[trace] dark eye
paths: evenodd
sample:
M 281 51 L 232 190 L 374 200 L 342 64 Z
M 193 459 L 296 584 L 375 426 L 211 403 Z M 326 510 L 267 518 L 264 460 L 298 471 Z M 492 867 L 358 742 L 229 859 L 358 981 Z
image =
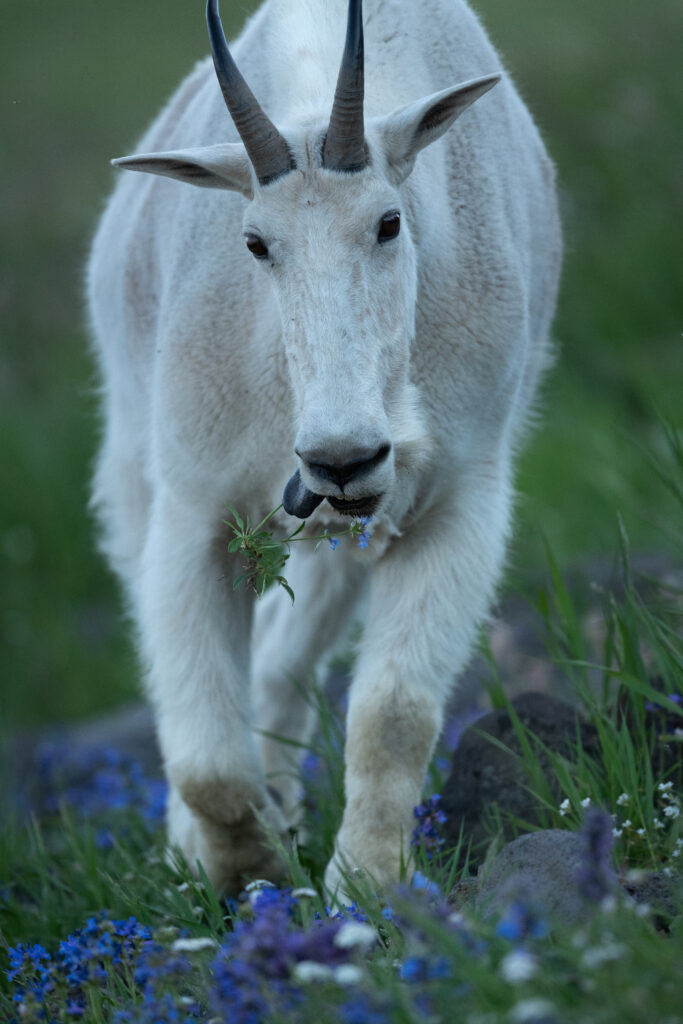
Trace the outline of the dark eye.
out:
M 394 238 L 399 234 L 400 228 L 400 212 L 395 210 L 389 212 L 384 215 L 380 223 L 378 234 L 378 241 L 381 243 Z
M 268 255 L 268 248 L 260 237 L 254 234 L 247 234 L 245 237 L 247 247 L 256 259 L 265 259 Z

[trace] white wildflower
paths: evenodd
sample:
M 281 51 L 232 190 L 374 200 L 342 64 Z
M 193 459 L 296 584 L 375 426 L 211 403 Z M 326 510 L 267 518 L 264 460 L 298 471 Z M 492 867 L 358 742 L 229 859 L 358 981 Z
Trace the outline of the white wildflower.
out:
M 630 801 L 630 796 L 624 791 L 616 800 L 617 805 L 622 806 L 627 805 Z
M 570 808 L 570 802 L 568 798 L 565 798 L 559 806 L 559 811 L 561 816 L 565 816 L 569 812 Z
M 669 793 L 673 788 L 673 781 L 659 783 L 657 787 L 658 791 L 664 794 Z
M 304 960 L 296 964 L 293 971 L 293 976 L 299 981 L 303 983 L 307 983 L 319 981 L 326 981 L 333 978 L 333 973 L 332 968 L 325 964 L 313 961 Z
M 672 852 L 671 854 L 672 858 L 678 858 L 680 855 L 680 850 L 679 848 L 675 848 Z
M 586 808 L 591 805 L 591 800 L 590 796 L 586 797 L 580 801 L 581 807 Z
M 511 1010 L 509 1014 L 509 1019 L 515 1024 L 529 1024 L 552 1016 L 555 1012 L 555 1006 L 549 1001 L 542 998 L 530 998 L 519 1001 Z
M 334 979 L 339 985 L 346 986 L 350 986 L 359 984 L 363 977 L 363 972 L 357 965 L 348 963 L 335 967 L 333 973 Z
M 622 823 L 622 828 L 628 828 L 632 827 L 632 823 L 630 819 L 626 818 Z
M 622 836 L 623 834 L 623 830 L 619 828 L 613 828 L 612 831 L 612 835 L 614 838 L 618 838 Z
M 626 947 L 622 944 L 612 941 L 602 946 L 590 947 L 584 951 L 581 960 L 584 967 L 591 969 L 598 967 L 607 962 L 619 959 L 626 952 Z
M 657 829 L 663 829 L 665 826 L 664 822 L 659 818 L 658 817 L 654 817 L 654 827 Z
M 615 912 L 617 908 L 617 900 L 613 894 L 607 894 L 600 903 L 600 908 L 604 914 L 611 914 Z
M 347 921 L 341 927 L 334 937 L 334 945 L 342 949 L 347 949 L 355 947 L 360 947 L 367 948 L 372 945 L 377 941 L 377 935 L 374 928 L 370 925 L 366 923 L 355 921 Z
M 641 837 L 646 835 L 646 831 L 645 828 L 640 828 L 636 830 L 636 834 Z
M 195 952 L 207 949 L 215 949 L 219 944 L 214 938 L 208 937 L 189 937 L 187 938 L 180 938 L 174 941 L 171 947 L 173 952 Z
M 511 951 L 502 958 L 500 965 L 500 970 L 502 975 L 505 980 L 511 983 L 520 983 L 529 980 L 536 974 L 538 965 L 535 957 L 526 951 L 520 949 Z
M 678 803 L 672 803 L 663 808 L 663 814 L 667 817 L 674 819 L 678 818 L 680 814 L 680 808 Z

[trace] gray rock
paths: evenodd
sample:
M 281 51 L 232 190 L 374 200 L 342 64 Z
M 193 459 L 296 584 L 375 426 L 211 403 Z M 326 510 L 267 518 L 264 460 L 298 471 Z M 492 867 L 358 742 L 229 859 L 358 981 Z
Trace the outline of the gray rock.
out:
M 494 813 L 498 808 L 503 839 L 512 840 L 518 830 L 510 820 L 510 815 L 532 825 L 543 825 L 541 807 L 529 789 L 531 782 L 522 760 L 522 748 L 509 713 L 505 709 L 486 714 L 466 731 L 452 757 L 451 773 L 442 790 L 442 807 L 447 816 L 443 831 L 448 847 L 456 847 L 461 831 L 466 843 L 470 843 L 470 866 L 478 864 L 497 829 Z M 598 738 L 595 728 L 583 720 L 571 706 L 544 693 L 525 693 L 511 702 L 523 726 L 532 731 L 547 749 L 570 758 L 575 755 L 578 728 L 584 751 L 595 756 L 598 752 Z M 541 751 L 539 763 L 553 800 L 560 800 L 560 791 L 549 757 Z
M 576 882 L 585 856 L 585 839 L 577 833 L 554 829 L 528 833 L 506 845 L 488 866 L 482 869 L 482 876 L 475 904 L 485 917 L 494 917 L 504 913 L 511 903 L 520 900 L 530 904 L 539 912 L 553 921 L 563 924 L 574 924 L 589 916 L 592 906 L 582 899 Z M 615 873 L 612 881 L 616 888 L 617 881 Z
M 638 904 L 649 907 L 658 926 L 665 928 L 672 919 L 679 914 L 683 913 L 683 879 L 677 875 L 668 875 L 663 872 L 633 872 L 622 881 L 622 888 L 625 893 Z

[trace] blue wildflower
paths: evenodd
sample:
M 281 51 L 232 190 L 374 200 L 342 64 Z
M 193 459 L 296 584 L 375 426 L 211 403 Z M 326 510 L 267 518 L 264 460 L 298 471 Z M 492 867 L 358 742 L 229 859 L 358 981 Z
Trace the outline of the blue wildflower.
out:
M 532 905 L 522 900 L 518 900 L 509 906 L 497 924 L 496 931 L 499 936 L 513 942 L 521 942 L 527 938 L 539 939 L 547 937 L 549 933 L 549 927 L 547 922 Z
M 7 975 L 14 988 L 14 1001 L 21 1005 L 30 1001 L 39 1012 L 40 1019 L 52 1019 L 53 1009 L 63 1007 L 70 1016 L 83 1016 L 88 1004 L 87 987 L 92 984 L 99 986 L 106 984 L 112 970 L 126 968 L 135 965 L 137 957 L 151 938 L 150 930 L 140 925 L 133 916 L 127 920 L 109 920 L 104 913 L 88 919 L 84 927 L 60 942 L 58 951 L 53 958 L 42 946 L 19 946 L 9 951 L 10 967 Z
M 400 970 L 400 976 L 402 980 L 412 983 L 416 983 L 447 978 L 451 976 L 451 967 L 449 961 L 443 956 L 430 957 L 426 956 L 410 956 L 402 964 Z
M 372 520 L 372 516 L 362 516 L 357 518 L 357 522 L 363 528 L 356 534 L 357 538 L 357 545 L 362 549 L 367 548 L 371 539 L 371 532 L 368 527 Z
M 54 813 L 63 802 L 85 819 L 94 821 L 117 811 L 136 811 L 148 826 L 155 828 L 164 823 L 168 787 L 164 780 L 147 778 L 138 762 L 112 749 L 93 748 L 74 752 L 64 744 L 44 744 L 37 756 L 42 788 L 46 793 L 41 810 Z M 102 849 L 114 844 L 111 836 L 100 830 L 97 837 L 98 844 Z
M 413 874 L 411 881 L 411 888 L 423 893 L 428 897 L 432 897 L 437 899 L 441 899 L 442 895 L 440 887 L 421 872 L 416 870 Z
M 446 815 L 439 807 L 440 795 L 434 794 L 431 798 L 414 808 L 413 815 L 417 822 L 411 838 L 411 846 L 416 849 L 423 849 L 428 860 L 432 860 L 434 854 L 440 850 L 445 843 L 445 839 L 440 835 L 439 826 L 445 823 Z
M 333 969 L 349 962 L 354 950 L 338 946 L 334 940 L 347 919 L 341 915 L 326 919 L 317 915 L 308 930 L 303 931 L 295 927 L 294 913 L 297 903 L 290 890 L 265 889 L 257 896 L 252 904 L 253 918 L 237 920 L 233 931 L 226 936 L 211 966 L 212 986 L 209 996 L 212 1013 L 235 1024 L 256 1024 L 269 1017 L 290 1014 L 303 999 L 303 991 L 295 973 L 298 964 L 313 962 Z
M 333 551 L 338 547 L 339 543 L 339 539 L 331 536 L 328 539 L 330 547 Z
M 389 1024 L 388 1008 L 384 1007 L 374 998 L 358 993 L 337 1008 L 337 1018 L 344 1024 Z

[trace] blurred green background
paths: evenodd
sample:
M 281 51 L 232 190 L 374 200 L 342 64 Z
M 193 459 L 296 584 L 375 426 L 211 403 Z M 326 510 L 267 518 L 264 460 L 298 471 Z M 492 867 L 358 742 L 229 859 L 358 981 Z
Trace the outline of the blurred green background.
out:
M 81 280 L 91 234 L 113 179 L 109 158 L 131 151 L 137 137 L 192 63 L 207 51 L 202 0 L 118 0 L 114 5 L 84 0 L 0 0 L 0 449 L 4 485 L 0 490 L 0 733 L 22 726 L 82 716 L 114 706 L 138 692 L 135 660 L 119 610 L 117 589 L 94 549 L 92 525 L 86 513 L 88 478 L 97 440 L 93 374 L 87 351 Z M 667 458 L 657 412 L 680 419 L 682 387 L 683 274 L 683 91 L 681 87 L 683 8 L 679 0 L 579 0 L 477 0 L 477 8 L 538 120 L 559 169 L 567 252 L 556 334 L 561 343 L 559 363 L 544 392 L 542 420 L 520 464 L 518 522 L 510 569 L 512 584 L 541 571 L 543 530 L 562 564 L 614 550 L 618 510 L 637 549 L 672 551 L 673 502 L 647 463 L 646 449 Z M 227 32 L 235 33 L 254 4 L 221 2 Z

